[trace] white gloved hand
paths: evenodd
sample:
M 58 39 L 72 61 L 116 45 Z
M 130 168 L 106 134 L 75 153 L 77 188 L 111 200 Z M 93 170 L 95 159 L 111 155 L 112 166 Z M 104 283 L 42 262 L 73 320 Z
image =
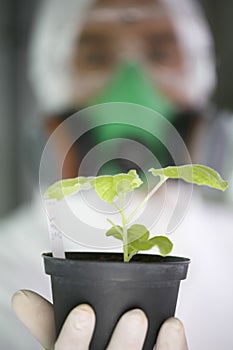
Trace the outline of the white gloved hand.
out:
M 80 305 L 73 309 L 66 319 L 57 341 L 56 338 L 53 307 L 46 299 L 31 291 L 17 291 L 12 298 L 12 305 L 16 314 L 21 321 L 29 330 L 33 336 L 37 339 L 44 349 L 65 350 L 63 349 L 76 350 L 88 350 L 95 325 L 95 316 L 94 312 L 90 306 L 85 304 Z M 119 321 L 114 331 L 109 344 L 106 350 L 117 350 L 121 349 L 130 350 L 141 350 L 143 345 L 147 330 L 148 322 L 143 310 L 135 309 L 125 313 Z M 183 325 L 178 319 L 170 318 L 161 327 L 154 350 L 188 350 Z

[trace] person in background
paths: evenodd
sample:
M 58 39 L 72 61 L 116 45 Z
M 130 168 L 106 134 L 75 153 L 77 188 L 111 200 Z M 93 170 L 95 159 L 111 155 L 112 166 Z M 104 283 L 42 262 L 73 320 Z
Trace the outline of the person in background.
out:
M 30 75 L 43 117 L 43 122 L 46 132 L 51 133 L 73 112 L 96 103 L 115 102 L 128 102 L 140 104 L 158 111 L 176 127 L 188 146 L 193 162 L 199 162 L 213 167 L 227 178 L 232 168 L 228 163 L 232 148 L 232 118 L 225 113 L 220 113 L 208 102 L 215 86 L 215 68 L 212 39 L 202 13 L 195 1 L 181 0 L 129 0 L 65 1 L 50 0 L 43 2 L 39 10 L 31 45 Z M 31 208 L 23 208 L 2 225 L 0 252 L 2 259 L 1 272 L 2 300 L 1 345 L 9 350 L 35 348 L 35 344 L 11 313 L 9 305 L 10 295 L 18 289 L 32 289 L 48 298 L 48 282 L 39 259 L 40 253 L 49 249 L 46 220 L 40 204 L 36 201 Z M 216 314 L 223 316 L 226 306 L 221 305 L 221 313 L 216 305 L 206 303 L 209 293 L 205 288 L 216 287 L 214 280 L 209 278 L 203 285 L 198 298 L 191 297 L 199 279 L 203 281 L 201 273 L 196 277 L 194 272 L 185 292 L 193 301 L 184 300 L 177 312 L 187 327 L 191 346 L 197 349 L 205 348 L 230 350 L 229 344 L 232 340 L 228 325 L 219 331 L 220 321 L 216 320 Z M 52 307 L 39 295 L 29 291 L 17 292 L 13 299 L 13 306 L 18 316 L 45 348 L 52 348 L 55 339 Z M 181 225 L 177 246 L 181 247 L 177 254 L 183 253 L 185 245 L 197 269 L 204 270 L 207 266 L 205 258 L 198 263 L 201 252 L 205 256 L 204 244 L 200 247 L 197 242 L 203 241 L 213 253 L 218 254 L 214 241 L 209 242 L 209 235 L 201 237 L 202 225 L 199 233 L 197 219 L 201 222 L 206 232 L 213 232 L 216 227 L 216 212 L 220 213 L 221 208 L 207 210 L 201 202 Z M 74 348 L 79 347 L 87 350 L 94 326 L 94 316 L 89 306 L 83 305 L 77 307 L 68 319 L 54 349 Z M 136 341 L 126 349 L 141 349 L 146 329 L 146 319 L 141 311 L 133 310 L 133 315 L 125 314 L 115 330 L 109 349 L 123 347 L 122 341 L 125 337 L 122 324 L 129 326 L 130 322 L 135 326 L 129 334 L 129 341 Z M 177 319 L 170 319 L 162 327 L 156 349 L 186 350 L 187 346 L 182 325 Z M 77 176 L 74 164 L 80 162 L 90 147 L 103 140 L 104 129 L 87 134 L 71 151 L 64 165 L 63 177 Z M 231 217 L 225 209 L 220 223 L 224 222 L 224 237 L 230 241 L 228 231 L 232 224 Z M 58 150 L 66 146 L 67 129 L 54 147 Z M 160 161 L 165 166 L 171 160 L 161 151 Z M 134 130 L 126 130 L 129 138 L 138 138 Z M 187 235 L 187 231 L 194 230 L 186 222 L 196 222 L 194 231 Z M 142 134 L 140 141 L 147 145 L 147 135 Z M 80 323 L 74 335 L 74 319 Z M 200 328 L 199 318 L 205 320 L 204 326 Z M 227 280 L 224 274 L 221 282 L 227 286 Z M 113 165 L 121 168 L 128 167 L 124 164 Z M 222 261 L 228 262 L 228 251 Z M 209 324 L 210 314 L 212 318 L 213 329 Z M 218 337 L 216 329 L 223 334 Z M 151 125 L 152 131 L 157 125 Z M 208 223 L 204 214 L 208 215 Z
M 232 117 L 219 111 L 209 101 L 216 85 L 215 62 L 213 43 L 207 24 L 200 9 L 195 1 L 179 1 L 179 7 L 174 0 L 157 1 L 153 0 L 139 1 L 69 1 L 69 5 L 56 4 L 56 12 L 53 1 L 42 7 L 35 30 L 31 50 L 31 78 L 44 118 L 44 126 L 50 134 L 57 126 L 74 112 L 94 104 L 110 102 L 130 102 L 151 108 L 160 113 L 175 126 L 187 145 L 193 161 L 211 166 L 227 177 L 232 167 L 228 165 L 232 147 L 231 137 Z M 115 134 L 110 126 L 100 128 L 86 134 L 77 146 L 78 151 L 71 152 L 66 163 L 80 163 L 84 155 L 97 143 L 106 140 L 106 134 Z M 135 139 L 148 147 L 148 143 L 163 167 L 171 163 L 171 159 L 163 152 L 161 144 L 159 149 L 148 139 L 148 135 L 142 133 L 139 138 L 134 130 L 122 130 L 123 136 Z M 70 177 L 76 175 L 74 168 L 67 166 L 63 177 Z M 152 132 L 157 127 L 156 123 L 150 126 Z M 61 141 L 57 148 L 62 148 Z M 59 24 L 66 23 L 64 27 Z M 75 158 L 75 162 L 69 160 Z

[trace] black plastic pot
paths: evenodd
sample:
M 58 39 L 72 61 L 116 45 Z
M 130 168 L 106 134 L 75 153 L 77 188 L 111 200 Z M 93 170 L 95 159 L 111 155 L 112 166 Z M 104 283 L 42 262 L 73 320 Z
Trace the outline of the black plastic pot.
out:
M 90 347 L 91 350 L 101 350 L 105 349 L 110 339 L 113 330 L 121 315 L 126 311 L 135 308 L 141 308 L 147 315 L 149 322 L 148 331 L 144 345 L 143 350 L 151 350 L 154 346 L 159 329 L 161 325 L 167 318 L 174 316 L 180 282 L 181 280 L 186 278 L 189 261 L 189 259 L 169 256 L 164 258 L 160 256 L 143 254 L 137 255 L 128 263 L 122 262 L 122 254 L 118 253 L 80 253 L 70 252 L 66 254 L 66 259 L 53 258 L 50 254 L 44 254 L 45 270 L 51 277 L 57 334 L 59 334 L 61 328 L 69 312 L 76 306 L 82 303 L 88 303 L 94 308 L 96 315 L 96 326 Z

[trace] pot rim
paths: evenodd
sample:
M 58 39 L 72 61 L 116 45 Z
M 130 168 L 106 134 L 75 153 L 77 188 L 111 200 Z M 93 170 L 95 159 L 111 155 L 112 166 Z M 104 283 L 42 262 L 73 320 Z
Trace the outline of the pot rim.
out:
M 151 261 L 149 260 L 145 262 L 136 261 L 125 263 L 122 258 L 123 254 L 121 253 L 112 254 L 122 260 L 116 261 L 112 260 L 108 261 L 102 260 L 97 261 L 93 256 L 112 256 L 111 253 L 66 252 L 66 256 L 80 256 L 84 258 L 79 260 L 59 258 L 53 258 L 51 253 L 43 254 L 46 273 L 52 276 L 60 276 L 71 280 L 78 279 L 80 282 L 80 279 L 94 281 L 98 284 L 100 280 L 105 281 L 109 281 L 110 276 L 113 276 L 113 281 L 118 283 L 121 282 L 125 283 L 130 280 L 144 284 L 148 282 L 152 284 L 153 279 L 157 283 L 163 281 L 179 281 L 186 278 L 188 267 L 190 260 L 187 258 L 173 257 L 169 256 L 164 258 L 157 255 L 149 255 L 149 258 L 152 258 L 156 261 Z M 148 254 L 138 254 L 138 258 L 144 257 L 148 258 Z M 87 260 L 88 255 L 92 257 L 92 260 Z
M 181 264 L 190 263 L 190 258 L 179 256 L 168 255 L 163 257 L 163 256 L 156 254 L 149 254 L 137 253 L 127 264 L 123 260 L 123 253 L 117 252 L 98 252 L 67 251 L 65 254 L 66 258 L 53 257 L 51 252 L 42 253 L 42 257 L 45 259 L 53 260 L 61 262 L 71 262 L 80 261 L 91 263 L 99 264 L 103 263 L 120 264 L 126 265 L 139 264 L 139 265 L 144 264 Z M 117 257 L 117 259 L 110 259 L 111 255 Z M 109 257 L 109 259 L 105 259 L 100 260 L 100 257 L 105 257 L 105 258 Z M 144 257 L 148 261 L 142 261 Z

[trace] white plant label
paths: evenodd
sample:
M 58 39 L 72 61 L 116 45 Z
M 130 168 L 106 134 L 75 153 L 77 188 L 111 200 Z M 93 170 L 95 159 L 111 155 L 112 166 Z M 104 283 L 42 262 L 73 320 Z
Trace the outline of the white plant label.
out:
M 63 241 L 63 235 L 58 226 L 58 218 L 57 220 L 58 214 L 57 212 L 58 208 L 58 204 L 56 199 L 50 199 L 45 201 L 46 208 L 48 220 L 49 231 L 51 243 L 51 248 L 53 256 L 54 257 L 61 258 L 65 258 L 64 248 Z

